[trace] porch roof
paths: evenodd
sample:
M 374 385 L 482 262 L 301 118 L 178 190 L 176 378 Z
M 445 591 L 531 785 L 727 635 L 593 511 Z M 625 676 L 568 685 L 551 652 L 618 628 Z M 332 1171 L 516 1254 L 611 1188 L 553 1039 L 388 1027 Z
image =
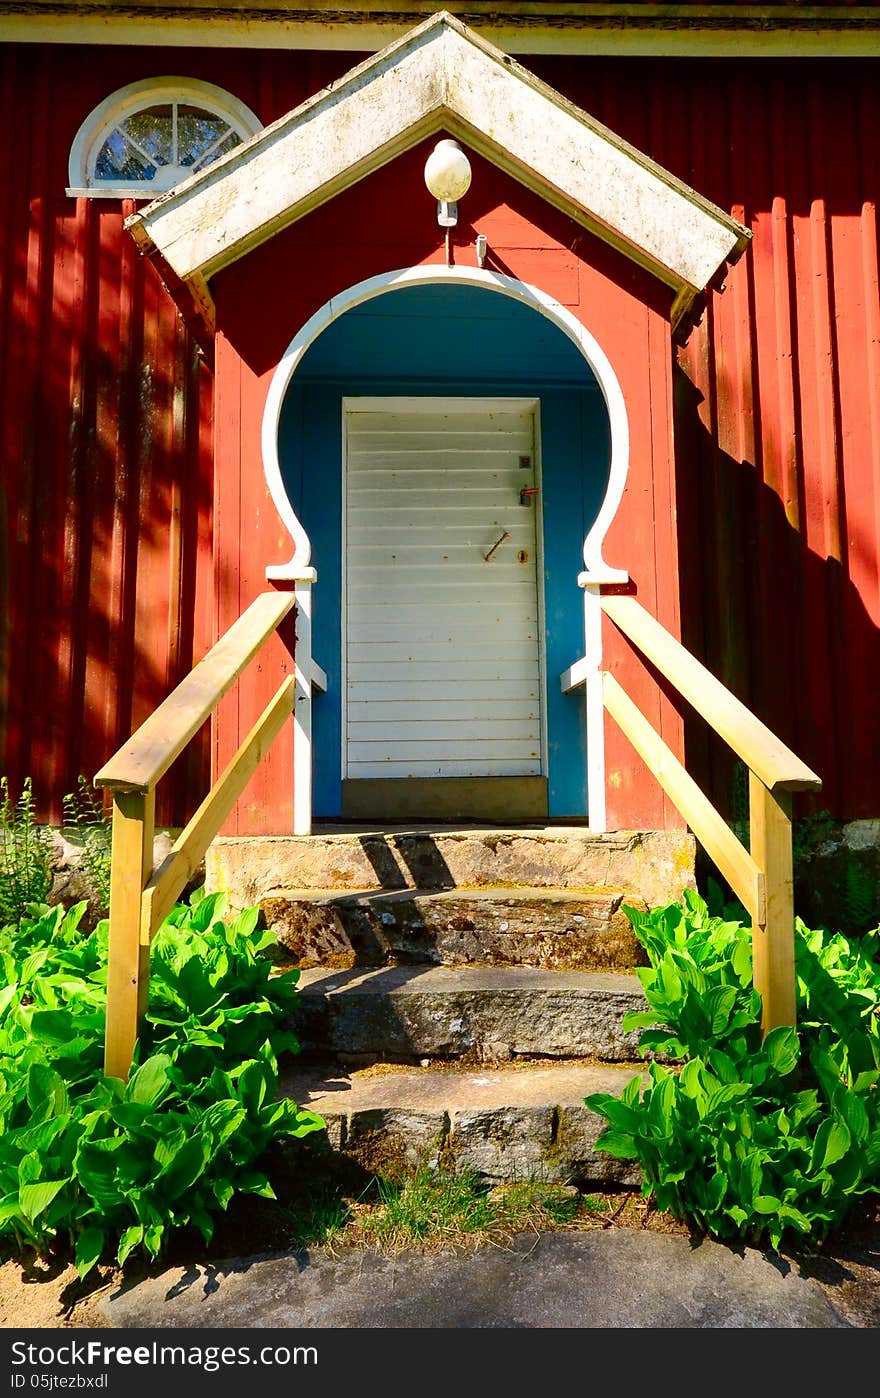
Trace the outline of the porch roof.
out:
M 205 170 L 143 208 L 126 222 L 144 252 L 159 254 L 175 280 L 183 281 L 208 317 L 212 309 L 208 279 L 275 234 L 436 131 L 449 132 L 660 279 L 673 290 L 672 321 L 677 324 L 726 263 L 735 261 L 749 244 L 750 231 L 447 13 L 440 12 Z

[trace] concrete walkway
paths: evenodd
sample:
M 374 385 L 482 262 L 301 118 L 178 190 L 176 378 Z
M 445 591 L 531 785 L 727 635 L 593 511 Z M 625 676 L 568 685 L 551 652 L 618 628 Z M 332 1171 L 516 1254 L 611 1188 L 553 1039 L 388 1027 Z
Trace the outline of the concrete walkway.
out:
M 272 1257 L 238 1259 L 187 1270 L 175 1269 L 104 1298 L 101 1308 L 110 1326 L 126 1328 L 441 1329 L 656 1328 L 660 1329 L 801 1328 L 851 1328 L 818 1285 L 778 1260 L 753 1249 L 733 1250 L 708 1240 L 693 1247 L 687 1238 L 646 1231 L 613 1229 L 519 1237 L 509 1249 L 488 1247 L 466 1256 L 400 1254 L 388 1258 L 371 1251 L 352 1250 L 335 1257 L 305 1252 Z

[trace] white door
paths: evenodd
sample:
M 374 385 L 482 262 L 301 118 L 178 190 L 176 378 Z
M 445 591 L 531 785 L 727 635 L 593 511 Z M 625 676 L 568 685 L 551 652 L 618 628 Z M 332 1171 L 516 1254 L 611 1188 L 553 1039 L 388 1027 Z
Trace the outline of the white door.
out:
M 345 404 L 344 655 L 343 774 L 347 779 L 530 776 L 543 774 L 541 626 L 537 552 L 539 504 L 534 400 L 435 399 L 348 399 Z

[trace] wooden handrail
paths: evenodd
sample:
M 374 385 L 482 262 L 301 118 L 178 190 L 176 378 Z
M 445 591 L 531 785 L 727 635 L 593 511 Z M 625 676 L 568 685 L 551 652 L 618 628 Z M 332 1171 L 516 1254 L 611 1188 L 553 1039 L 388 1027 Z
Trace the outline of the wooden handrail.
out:
M 612 674 L 600 671 L 587 657 L 574 663 L 560 678 L 563 692 L 600 683 L 602 702 L 751 915 L 753 982 L 762 997 L 762 1033 L 796 1022 L 792 825 L 791 792 L 821 789 L 822 781 L 709 671 L 631 596 L 602 596 L 599 604 L 612 621 L 749 766 L 750 848 L 745 849 L 719 813 Z
M 113 803 L 107 1004 L 104 1067 L 106 1076 L 127 1078 L 148 995 L 150 942 L 277 733 L 294 710 L 297 683 L 293 675 L 285 679 L 232 760 L 182 832 L 158 870 L 152 871 L 152 857 L 156 784 L 295 604 L 293 592 L 262 594 L 95 777 L 95 784 L 112 789 Z
M 615 624 L 693 706 L 760 779 L 770 792 L 821 790 L 822 781 L 704 666 L 631 596 L 602 596 L 601 607 Z
M 250 661 L 294 605 L 294 593 L 268 592 L 259 596 L 176 688 L 95 776 L 95 785 L 117 791 L 143 794 L 153 790 L 159 780 L 184 749 Z
M 141 941 L 149 944 L 158 927 L 174 905 L 176 898 L 199 867 L 206 850 L 279 731 L 294 709 L 295 681 L 291 675 L 282 684 L 212 789 L 174 843 L 169 853 L 147 883 L 142 900 Z
M 690 828 L 754 919 L 762 923 L 766 915 L 766 898 L 764 873 L 687 771 L 612 675 L 607 672 L 603 675 L 603 697 L 606 708 L 687 822 Z

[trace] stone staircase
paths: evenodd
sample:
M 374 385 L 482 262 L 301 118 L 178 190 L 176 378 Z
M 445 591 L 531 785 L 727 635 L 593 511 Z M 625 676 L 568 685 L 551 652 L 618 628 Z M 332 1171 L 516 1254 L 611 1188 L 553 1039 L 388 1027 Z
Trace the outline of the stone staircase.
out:
M 303 1050 L 283 1079 L 284 1091 L 325 1117 L 330 1145 L 380 1172 L 443 1159 L 496 1181 L 530 1177 L 585 1186 L 634 1184 L 633 1168 L 594 1149 L 603 1123 L 583 1105 L 592 1091 L 617 1091 L 644 1065 L 636 1053 L 638 1034 L 621 1033 L 623 1013 L 645 1003 L 633 968 L 646 962 L 621 905 L 655 906 L 694 886 L 694 842 L 689 834 L 639 831 L 594 836 L 583 827 L 448 828 L 409 827 L 378 829 L 327 828 L 309 837 L 220 838 L 206 857 L 206 887 L 225 890 L 234 908 L 259 905 L 292 964 L 302 967 L 296 1028 Z

